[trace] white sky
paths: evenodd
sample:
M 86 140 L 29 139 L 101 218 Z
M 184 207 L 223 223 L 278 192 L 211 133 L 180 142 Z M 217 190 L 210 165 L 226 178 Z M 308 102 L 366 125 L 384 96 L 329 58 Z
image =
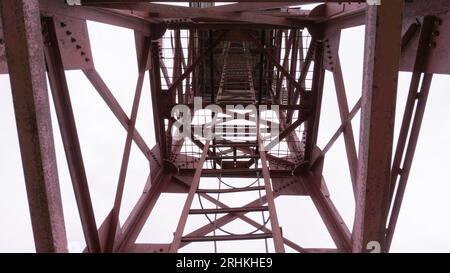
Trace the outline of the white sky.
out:
M 450 161 L 446 147 L 450 138 L 450 123 L 443 118 L 450 114 L 450 108 L 446 107 L 450 98 L 450 94 L 447 89 L 450 84 L 450 76 L 436 75 L 432 87 L 416 154 L 392 247 L 393 252 L 450 252 L 450 221 L 448 217 L 450 208 Z M 125 139 L 125 131 L 84 76 L 81 71 L 71 71 L 66 73 L 71 92 L 71 96 L 98 226 L 102 222 L 112 207 Z M 34 252 L 34 246 L 27 202 L 8 76 L 0 75 L 0 202 L 0 252 Z M 131 30 L 88 22 L 95 65 L 101 75 L 126 112 L 130 113 L 137 76 L 137 69 L 133 34 Z M 280 224 L 286 237 L 304 247 L 335 247 L 309 197 L 280 197 L 276 201 Z M 351 231 L 354 213 L 354 205 L 343 140 L 341 138 L 326 157 L 324 175 L 331 193 L 332 198 Z M 80 251 L 85 244 L 54 110 L 51 106 L 59 173 L 68 239 L 71 251 Z M 358 27 L 343 31 L 340 53 L 350 107 L 354 105 L 361 93 L 364 27 Z M 184 195 L 164 193 L 136 242 L 154 242 L 169 243 L 175 230 L 179 214 L 184 203 Z M 138 148 L 133 144 L 120 219 L 122 223 L 140 194 L 148 174 L 148 164 Z M 326 144 L 339 125 L 339 113 L 331 74 L 327 71 L 323 102 L 321 123 L 318 143 L 321 148 Z M 138 119 L 137 127 L 150 146 L 155 145 L 148 75 L 144 87 Z M 397 135 L 409 85 L 410 73 L 400 73 L 397 126 Z M 244 246 L 228 242 L 219 244 L 219 251 L 264 251 L 264 245 L 262 241 L 249 243 Z M 213 251 L 212 242 L 187 246 L 183 251 Z M 226 227 L 231 230 L 238 229 L 253 230 L 239 222 Z M 357 144 L 359 132 L 359 114 L 353 123 Z M 200 225 L 199 220 L 188 223 L 187 232 Z M 231 206 L 237 200 L 227 200 Z

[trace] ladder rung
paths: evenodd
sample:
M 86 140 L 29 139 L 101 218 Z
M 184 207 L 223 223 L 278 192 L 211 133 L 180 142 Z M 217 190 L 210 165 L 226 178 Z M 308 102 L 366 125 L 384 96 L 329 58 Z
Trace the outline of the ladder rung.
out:
M 229 132 L 227 133 L 220 133 L 222 134 L 215 133 L 215 136 L 226 137 L 253 137 L 253 138 L 257 135 L 256 133 L 244 132 Z
M 223 102 L 241 103 L 254 103 L 255 100 L 254 100 L 252 96 L 248 97 L 249 96 L 244 97 L 230 96 L 221 96 L 217 98 L 218 101 Z
M 191 209 L 188 214 L 218 214 L 231 213 L 252 212 L 264 211 L 268 211 L 268 206 L 260 206 L 256 207 L 248 207 L 228 208 L 208 209 Z
M 242 106 L 254 105 L 256 101 L 257 100 L 238 100 L 240 101 L 234 100 L 221 100 L 217 99 L 216 103 L 222 106 L 231 105 L 235 106 L 236 105 L 244 105 Z
M 256 130 L 257 127 L 254 125 L 241 125 L 232 124 L 228 125 L 225 126 L 223 125 L 219 125 L 215 126 L 216 130 L 218 128 L 226 128 L 224 129 L 231 128 L 242 128 L 246 129 L 250 128 Z
M 216 144 L 212 144 L 209 146 L 214 147 L 248 147 L 255 146 L 259 143 L 253 141 L 251 142 L 223 142 L 219 140 L 215 142 L 217 143 Z
M 202 174 L 204 175 L 211 174 L 215 175 L 224 174 L 231 174 L 235 175 L 244 174 L 252 174 L 259 173 L 263 170 L 260 168 L 245 169 L 241 168 L 232 168 L 228 169 L 203 169 Z
M 223 90 L 227 92 L 229 96 L 234 95 L 247 96 L 251 96 L 254 94 L 249 93 L 249 89 L 236 89 L 226 88 L 228 89 Z M 229 84 L 226 84 L 225 82 L 225 86 L 228 87 Z M 242 85 L 238 85 L 238 87 L 242 87 Z M 233 86 L 235 86 L 234 84 Z
M 238 143 L 234 144 L 222 144 L 210 145 L 211 148 L 223 148 L 227 147 L 231 148 L 235 148 L 252 147 L 257 145 L 255 144 L 247 144 Z
M 181 241 L 184 242 L 197 242 L 216 241 L 226 241 L 247 240 L 251 240 L 264 239 L 271 238 L 273 237 L 272 233 L 258 233 L 256 234 L 232 235 L 227 235 L 205 236 L 188 236 L 182 237 Z
M 201 189 L 197 190 L 197 193 L 230 193 L 241 192 L 252 191 L 265 190 L 265 187 L 263 186 L 257 186 L 253 187 L 239 188 L 219 189 Z
M 210 156 L 206 157 L 206 160 L 226 160 L 243 159 L 255 159 L 259 158 L 259 155 L 243 155 L 241 156 Z

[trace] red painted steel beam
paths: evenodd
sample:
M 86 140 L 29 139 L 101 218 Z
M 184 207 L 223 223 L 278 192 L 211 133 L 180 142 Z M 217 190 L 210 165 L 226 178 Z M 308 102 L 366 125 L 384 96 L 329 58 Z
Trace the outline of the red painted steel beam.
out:
M 345 129 L 351 122 L 361 108 L 361 99 L 359 99 L 357 103 L 356 103 L 347 117 L 347 118 L 336 131 L 335 133 L 324 148 L 323 148 L 322 152 L 325 156 L 328 152 L 336 142 Z
M 224 22 L 220 21 L 214 22 L 204 22 L 172 22 L 167 25 L 167 29 L 181 29 L 204 30 L 211 30 L 209 29 L 218 30 L 244 30 L 253 31 L 256 29 L 264 29 L 268 31 L 275 29 L 284 29 L 289 28 L 281 25 L 261 24 L 242 22 Z M 305 27 L 309 26 L 313 24 L 313 22 L 309 21 L 304 23 Z
M 52 93 L 62 139 L 75 196 L 77 203 L 86 244 L 89 252 L 100 252 L 102 251 L 99 239 L 92 203 L 79 140 L 68 87 L 61 55 L 58 42 L 58 38 L 56 33 L 54 20 L 49 17 L 44 18 L 46 38 L 45 55 L 47 63 L 49 81 Z
M 301 67 L 300 74 L 298 81 L 302 86 L 304 91 L 305 81 L 307 76 L 313 59 L 316 45 L 317 42 L 313 39 L 310 44 L 306 54 L 305 59 Z M 300 89 L 295 89 L 294 91 L 292 103 L 297 105 L 298 99 L 299 99 L 301 94 Z M 289 111 L 288 114 L 288 119 L 291 120 L 293 115 L 294 111 Z
M 108 235 L 106 242 L 105 252 L 109 252 L 113 251 L 116 234 L 119 221 L 119 216 L 127 172 L 129 159 L 130 157 L 132 141 L 133 136 L 137 119 L 138 112 L 142 91 L 144 78 L 146 71 L 146 66 L 149 54 L 150 43 L 147 38 L 143 44 L 141 58 L 142 58 L 139 63 L 139 73 L 135 92 L 135 96 L 133 101 L 131 114 L 130 117 L 130 121 L 127 133 L 120 171 L 114 204 L 111 213 L 111 220 Z
M 432 33 L 435 27 L 435 17 L 429 16 L 423 19 L 424 21 L 420 33 L 419 41 L 414 63 L 413 73 L 408 94 L 406 105 L 400 130 L 399 138 L 397 143 L 396 150 L 393 162 L 391 182 L 392 182 L 390 194 L 390 199 L 392 199 L 397 181 L 397 177 L 401 174 L 401 164 L 402 162 L 410 128 L 416 101 L 419 98 L 417 94 L 422 78 L 422 74 L 425 70 L 425 66 L 429 60 L 430 48 L 432 41 Z M 405 34 L 402 40 L 405 41 L 409 35 Z M 405 43 L 402 41 L 402 48 Z
M 303 33 L 298 30 L 294 30 L 296 34 L 293 42 L 292 49 L 292 53 L 290 62 L 291 62 L 289 71 L 291 75 L 295 78 L 297 71 L 297 67 L 299 64 L 298 56 L 300 51 L 303 51 L 303 47 L 302 34 Z M 291 82 L 288 86 L 288 105 L 296 104 L 297 103 L 292 101 L 294 88 L 292 83 Z M 288 118 L 288 122 L 292 121 Z M 301 62 L 300 64 L 300 69 L 301 67 Z
M 168 74 L 168 70 L 162 57 L 160 59 L 160 64 L 161 70 L 163 74 L 165 81 L 166 85 L 169 86 L 172 84 L 171 81 L 171 80 Z
M 329 14 L 327 18 L 322 18 L 315 22 L 324 22 L 331 33 L 334 31 L 338 31 L 343 29 L 357 26 L 364 25 L 365 19 L 365 9 L 357 6 L 348 5 L 342 8 L 344 9 L 339 8 L 335 14 Z M 447 0 L 435 0 L 431 1 L 427 0 L 415 0 L 413 1 L 405 1 L 403 10 L 405 18 L 412 17 L 420 17 L 430 15 L 440 16 L 440 14 L 444 14 L 450 11 Z M 329 6 L 332 7 L 337 4 L 333 3 L 329 3 Z
M 43 43 L 38 0 L 1 0 L 0 6 L 6 50 L 7 61 L 9 72 L 21 155 L 35 245 L 36 252 L 67 252 L 67 242 L 60 191 L 54 144 L 48 94 L 46 82 Z
M 391 245 L 399 215 L 409 176 L 420 132 L 424 114 L 430 89 L 433 76 L 433 74 L 425 74 L 423 78 L 421 90 L 418 94 L 420 98 L 417 104 L 416 112 L 414 118 L 409 139 L 409 141 L 401 170 L 397 191 L 393 202 L 393 206 L 387 229 L 385 248 L 385 251 L 389 251 Z
M 423 21 L 421 29 L 411 83 L 397 145 L 392 168 L 391 181 L 390 200 L 392 200 L 394 194 L 394 190 L 397 189 L 387 229 L 385 250 L 388 251 L 391 245 L 402 202 L 409 176 L 418 140 L 433 76 L 432 74 L 423 74 L 429 61 L 430 54 L 433 41 L 434 31 L 438 25 L 438 19 L 433 16 L 426 16 Z M 420 81 L 422 84 L 419 91 Z
M 156 139 L 162 159 L 166 159 L 168 153 L 166 132 L 165 129 L 165 124 L 162 111 L 163 111 L 162 106 L 158 101 L 162 95 L 167 96 L 167 94 L 163 94 L 161 87 L 160 64 L 160 45 L 158 41 L 152 41 L 150 46 L 151 58 L 152 67 L 150 71 L 150 81 L 151 93 L 153 116 L 154 120 L 155 132 Z
M 148 13 L 150 16 L 145 18 L 164 20 L 164 19 L 187 18 L 193 21 L 198 22 L 215 20 L 220 21 L 229 21 L 255 23 L 263 24 L 278 25 L 288 27 L 304 27 L 311 22 L 303 22 L 298 19 L 292 19 L 261 14 L 249 12 L 222 12 L 215 10 L 212 11 L 207 9 L 181 6 L 139 2 L 107 2 L 83 1 L 82 5 L 116 10 L 135 11 Z
M 143 193 L 137 202 L 129 216 L 127 218 L 122 227 L 122 234 L 118 238 L 116 244 L 115 252 L 124 252 L 125 249 L 135 242 L 139 235 L 164 188 L 170 181 L 171 175 L 165 173 L 162 167 L 161 169 L 151 169 L 151 183 L 147 183 Z
M 264 79 L 266 70 L 264 69 L 265 63 L 264 58 L 265 60 L 264 54 L 260 53 L 259 55 L 258 74 L 258 87 L 257 91 L 258 93 L 258 104 L 262 104 L 263 87 L 265 84 L 263 83 L 267 84 L 267 80 Z M 264 47 L 267 42 L 266 41 L 266 35 L 267 31 L 263 29 L 260 32 L 260 42 Z
M 331 201 L 330 197 L 326 195 L 318 188 L 317 184 L 309 183 L 308 185 L 308 189 L 312 200 L 323 220 L 327 229 L 340 252 L 351 252 L 351 234 L 349 230 L 339 212 L 332 201 Z
M 40 0 L 40 8 L 42 15 L 52 17 L 50 16 L 59 15 L 81 19 L 104 23 L 126 28 L 132 29 L 147 35 L 150 35 L 150 26 L 148 21 L 124 14 L 119 13 L 114 11 L 98 9 L 98 8 L 75 6 L 69 6 L 64 3 L 64 1 L 46 0 Z
M 322 175 L 324 159 L 323 155 L 318 152 L 314 154 L 316 158 L 310 171 L 296 178 L 299 182 L 303 184 L 308 192 L 327 229 L 338 249 L 342 252 L 351 252 L 352 248 L 351 238 L 351 234 L 343 219 L 334 205 L 328 193 L 324 193 L 322 189 L 322 185 L 326 185 Z
M 391 0 L 379 6 L 367 6 L 364 66 L 360 137 L 355 220 L 353 231 L 353 252 L 365 252 L 369 242 L 378 242 L 383 250 L 385 236 L 385 228 L 387 219 L 386 210 L 388 206 L 390 180 L 397 90 L 401 45 L 403 0 Z
M 402 47 L 401 49 L 402 53 L 403 53 L 408 45 L 414 37 L 420 28 L 420 24 L 419 22 L 415 22 L 411 24 L 403 35 L 402 38 Z
M 195 59 L 197 54 L 195 44 L 195 37 L 198 31 L 199 30 L 194 30 L 190 29 L 188 33 L 189 33 L 189 38 L 187 48 L 188 52 L 186 53 L 188 54 L 187 59 L 188 59 L 187 63 L 188 67 L 190 67 Z M 196 93 L 195 93 L 197 89 L 196 80 L 196 72 L 194 68 L 192 75 L 188 75 L 186 81 L 185 90 L 186 88 L 186 93 L 188 97 L 187 102 L 189 103 L 193 103 L 194 97 Z
M 269 210 L 271 227 L 276 252 L 281 253 L 285 252 L 285 250 L 283 242 L 283 238 L 281 232 L 281 228 L 280 228 L 276 211 L 274 199 L 274 195 L 272 191 L 270 176 L 269 170 L 268 168 L 267 159 L 265 155 L 266 151 L 260 150 L 260 155 L 262 167 L 262 170 L 266 192 L 266 196 Z
M 350 112 L 347 99 L 345 86 L 344 79 L 340 63 L 339 56 L 336 56 L 336 61 L 334 70 L 333 75 L 339 110 L 341 121 L 342 124 L 346 124 L 343 128 L 343 133 L 347 159 L 355 198 L 357 188 L 356 184 L 357 170 L 357 153 L 353 131 L 352 123 L 347 121 L 349 117 Z
M 128 131 L 130 120 L 128 116 L 118 102 L 110 90 L 97 71 L 95 70 L 83 70 L 83 72 L 87 78 L 91 83 L 96 90 L 124 128 L 124 129 Z M 134 130 L 133 139 L 136 144 L 142 152 L 147 159 L 150 160 L 150 149 L 141 135 L 138 130 Z
M 204 9 L 209 11 L 230 12 L 240 12 L 249 11 L 260 10 L 273 9 L 282 7 L 291 6 L 295 4 L 295 2 L 265 2 L 267 3 L 262 2 L 248 3 L 236 1 L 234 2 L 240 2 L 238 3 L 219 6 L 215 6 L 207 8 Z
M 274 198 L 274 194 L 272 189 L 270 173 L 269 172 L 269 167 L 267 162 L 266 151 L 264 147 L 261 135 L 259 134 L 260 130 L 260 118 L 258 114 L 257 121 L 257 128 L 258 136 L 257 136 L 259 148 L 259 152 L 264 183 L 269 211 L 271 227 L 273 238 L 275 251 L 278 253 L 284 253 L 285 250 L 282 238 L 281 230 L 279 224 L 275 205 Z
M 323 63 L 323 48 L 324 46 L 322 42 L 316 40 L 323 37 L 315 37 L 316 43 L 314 47 L 314 67 L 313 72 L 312 85 L 308 101 L 310 104 L 311 109 L 311 113 L 308 119 L 305 123 L 306 138 L 305 149 L 305 153 L 304 157 L 305 161 L 312 161 L 313 151 L 317 142 L 320 119 L 323 93 L 325 76 L 325 69 Z
M 180 34 L 180 30 L 174 30 L 174 38 L 173 36 L 174 42 L 172 39 L 172 50 L 174 59 L 173 60 L 173 65 L 172 79 L 175 81 L 179 78 L 182 72 L 182 62 L 181 58 L 182 48 Z M 179 85 L 177 89 L 176 88 L 177 94 L 177 98 L 178 98 L 177 102 L 180 104 L 184 104 L 183 97 L 183 86 Z

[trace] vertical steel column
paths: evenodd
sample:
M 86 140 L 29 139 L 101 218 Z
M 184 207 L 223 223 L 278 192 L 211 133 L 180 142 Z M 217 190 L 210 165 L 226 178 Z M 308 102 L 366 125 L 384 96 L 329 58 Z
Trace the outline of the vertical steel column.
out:
M 298 81 L 298 82 L 301 86 L 304 89 L 295 89 L 293 96 L 293 103 L 297 104 L 301 94 L 301 91 L 305 89 L 305 82 L 313 59 L 317 41 L 313 40 L 311 42 L 309 47 L 305 58 L 301 65 L 300 71 L 300 75 Z M 292 117 L 294 112 L 295 111 L 291 110 L 288 113 L 288 120 L 292 120 Z M 303 50 L 303 44 L 300 49 L 301 53 Z
M 214 51 L 212 50 L 211 49 L 209 58 L 210 66 L 210 77 L 211 95 L 211 103 L 215 103 L 215 97 L 214 90 L 215 92 L 215 87 L 214 72 L 215 74 L 214 67 Z M 210 28 L 209 33 L 209 45 L 212 45 L 213 43 L 213 32 Z
M 167 143 L 165 131 L 165 126 L 160 105 L 158 102 L 159 96 L 163 95 L 161 88 L 160 65 L 160 46 L 158 41 L 151 41 L 150 49 L 151 57 L 151 67 L 150 74 L 151 94 L 153 115 L 154 121 L 156 141 L 159 146 L 159 150 L 163 160 L 164 159 L 167 158 Z M 169 94 L 163 94 L 166 96 Z
M 189 31 L 189 44 L 188 61 L 189 67 L 191 67 L 198 54 L 197 50 L 198 48 L 198 30 L 192 29 L 190 30 Z M 191 87 L 191 92 L 192 96 L 191 100 L 193 100 L 193 97 L 197 96 L 197 89 L 198 83 L 197 85 L 198 79 L 197 81 L 198 75 L 198 69 L 193 69 L 192 74 Z
M 180 77 L 182 70 L 182 68 L 181 51 L 182 53 L 180 31 L 181 30 L 177 29 L 173 31 L 174 33 L 174 55 L 172 67 L 173 67 L 172 78 L 173 81 L 175 81 Z M 182 82 L 177 88 L 177 93 L 178 103 L 181 104 L 183 103 L 183 89 Z M 160 63 L 162 63 L 161 59 L 160 58 Z
M 293 42 L 291 60 L 291 64 L 289 72 L 290 72 L 292 77 L 295 78 L 297 71 L 298 62 L 299 42 L 301 42 L 301 32 L 300 34 L 298 30 L 295 30 L 294 40 Z M 294 105 L 297 103 L 292 101 L 294 87 L 292 83 L 289 83 L 288 88 L 288 93 L 287 104 L 290 105 Z M 290 120 L 287 121 L 290 122 Z
M 4 36 L 6 44 L 6 53 L 12 92 L 19 141 L 32 225 L 36 252 L 67 252 L 67 243 L 56 161 L 47 87 L 45 73 L 43 42 L 39 8 L 39 0 L 1 0 L 0 5 Z
M 353 252 L 359 252 L 368 251 L 369 244 L 378 244 L 383 249 L 385 236 L 386 210 L 388 204 L 395 115 L 398 75 L 400 58 L 403 2 L 402 0 L 384 1 L 382 5 L 368 5 L 366 16 L 366 33 L 364 67 L 361 122 L 358 164 L 357 191 L 355 219 L 353 231 Z
M 259 80 L 258 99 L 258 104 L 261 104 L 262 102 L 263 85 L 264 81 L 263 76 L 264 78 L 264 55 L 261 51 L 259 58 Z M 262 29 L 261 32 L 261 43 L 264 48 L 265 48 L 266 43 L 265 34 L 266 30 Z
M 296 34 L 294 30 L 291 30 L 288 36 L 288 32 L 286 32 L 285 41 L 284 55 L 282 65 L 283 68 L 285 72 L 292 73 L 288 70 L 289 68 L 289 58 L 293 44 L 293 40 L 295 40 L 295 34 Z M 276 92 L 277 100 L 276 100 L 278 104 L 284 104 L 281 100 L 281 93 L 283 82 L 285 75 L 283 74 L 279 71 L 277 71 L 277 79 Z M 290 80 L 289 85 L 293 84 Z M 281 46 L 280 44 L 280 55 L 281 53 Z
M 314 55 L 314 65 L 312 85 L 310 104 L 311 110 L 312 108 L 311 114 L 305 125 L 307 134 L 307 137 L 305 147 L 305 161 L 311 161 L 312 157 L 313 150 L 317 142 L 322 100 L 324 84 L 325 73 L 325 69 L 323 65 L 323 43 L 317 40 L 322 37 L 316 37 L 317 45 L 315 46 Z
M 101 248 L 94 213 L 90 196 L 89 187 L 86 174 L 74 116 L 69 92 L 58 42 L 58 38 L 56 32 L 53 19 L 49 17 L 45 19 L 45 31 L 47 38 L 45 49 L 45 55 L 47 63 L 48 75 L 54 103 L 69 170 L 76 199 L 87 247 L 90 252 L 101 252 Z

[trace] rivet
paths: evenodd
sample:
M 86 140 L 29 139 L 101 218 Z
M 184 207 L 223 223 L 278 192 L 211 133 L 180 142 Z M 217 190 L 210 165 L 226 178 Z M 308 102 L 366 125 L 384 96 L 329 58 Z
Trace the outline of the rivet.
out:
M 67 36 L 68 35 L 71 35 L 73 33 L 70 31 L 66 31 Z
M 63 22 L 61 22 L 60 25 L 62 27 L 66 27 L 66 24 Z
M 79 49 L 83 48 L 79 45 L 76 45 L 77 50 L 78 49 Z

